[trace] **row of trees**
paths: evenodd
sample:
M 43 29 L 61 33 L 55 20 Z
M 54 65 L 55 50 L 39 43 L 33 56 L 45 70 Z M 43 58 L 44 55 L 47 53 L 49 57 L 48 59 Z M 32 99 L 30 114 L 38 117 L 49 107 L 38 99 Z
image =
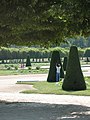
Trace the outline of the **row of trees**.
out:
M 68 56 L 69 50 L 68 48 L 63 48 L 58 47 L 54 48 L 44 49 L 46 48 L 42 49 L 44 48 L 40 49 L 42 48 L 23 48 L 25 49 L 21 48 L 1 48 L 0 51 L 0 60 L 4 60 L 15 59 L 26 59 L 27 58 L 27 54 L 28 55 L 31 57 L 29 58 L 36 59 L 51 58 L 51 55 L 54 50 L 58 50 L 60 52 L 60 56 L 63 57 Z M 89 48 L 87 49 L 79 49 L 79 56 L 81 57 L 85 56 L 86 57 L 90 57 L 90 49 Z
M 80 36 L 75 37 L 77 38 L 70 38 L 66 41 L 68 41 L 68 44 L 63 43 L 62 42 L 61 47 L 71 47 L 69 46 L 74 45 L 81 48 L 85 48 L 90 47 L 90 37 L 84 38 L 86 37 Z
M 51 58 L 51 55 L 52 51 L 56 50 L 55 49 L 59 51 L 61 55 L 61 57 L 62 57 L 66 56 L 68 53 L 68 49 L 60 48 L 56 47 L 58 48 L 51 48 L 47 49 L 43 48 L 45 49 L 41 48 L 43 49 L 39 48 L 23 48 L 25 49 L 21 48 L 22 49 L 14 48 L 2 48 L 0 51 L 0 60 L 16 59 L 26 59 L 28 54 L 30 57 L 30 58 L 36 59 L 47 58 Z

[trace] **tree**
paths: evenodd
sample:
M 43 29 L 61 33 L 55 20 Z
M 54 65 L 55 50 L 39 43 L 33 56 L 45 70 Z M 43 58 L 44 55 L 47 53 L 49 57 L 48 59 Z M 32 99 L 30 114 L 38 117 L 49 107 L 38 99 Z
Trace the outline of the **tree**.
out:
M 64 72 L 62 67 L 62 63 L 61 63 L 59 51 L 53 51 L 51 59 L 49 72 L 47 80 L 49 82 L 56 82 L 56 63 L 60 64 L 61 66 L 61 72 L 60 70 L 61 76 L 60 75 L 61 78 L 64 77 Z
M 26 67 L 31 66 L 30 57 L 28 54 L 26 62 Z
M 7 46 L 13 44 L 20 45 L 24 45 L 28 46 L 34 44 L 34 45 L 37 44 L 44 46 L 48 45 L 49 46 L 56 44 L 56 45 L 66 41 L 66 38 L 78 35 L 90 35 L 90 4 L 89 0 L 43 0 L 1 0 L 0 3 L 0 46 Z
M 90 35 L 87 39 L 87 47 L 90 47 Z
M 65 90 L 70 91 L 85 90 L 86 89 L 86 85 L 84 79 L 83 73 L 82 73 L 79 59 L 77 47 L 75 46 L 71 46 L 70 50 L 68 63 L 66 73 L 65 78 L 63 82 L 62 89 Z

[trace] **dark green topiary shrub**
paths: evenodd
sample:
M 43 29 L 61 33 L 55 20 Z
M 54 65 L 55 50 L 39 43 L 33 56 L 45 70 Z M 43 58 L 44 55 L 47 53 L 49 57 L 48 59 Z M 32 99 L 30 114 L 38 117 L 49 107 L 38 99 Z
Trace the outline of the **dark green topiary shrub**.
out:
M 67 63 L 67 57 L 64 57 L 63 66 L 64 71 L 66 71 Z
M 26 62 L 26 67 L 31 66 L 30 57 L 28 54 Z
M 85 63 L 86 61 L 87 63 L 90 62 L 89 58 L 90 56 L 90 49 L 87 49 L 85 52 L 84 57 L 86 57 Z
M 70 50 L 68 63 L 67 67 L 66 74 L 65 78 L 63 82 L 62 89 L 67 91 L 71 91 L 84 90 L 86 89 L 86 86 L 82 72 L 79 59 L 78 55 L 78 51 L 76 46 L 71 46 Z
M 87 63 L 90 62 L 89 58 L 87 56 L 86 61 Z
M 63 67 L 61 62 L 61 65 L 60 74 L 60 78 L 64 78 L 64 72 Z
M 40 70 L 40 67 L 38 66 L 37 65 L 36 70 Z
M 90 57 L 90 49 L 87 49 L 84 54 L 84 57 Z
M 49 82 L 56 82 L 56 63 L 59 63 L 61 66 L 61 70 L 60 73 L 61 71 L 61 76 L 59 77 L 63 78 L 64 77 L 64 73 L 61 62 L 60 57 L 59 51 L 53 51 L 51 59 L 49 72 L 47 80 Z

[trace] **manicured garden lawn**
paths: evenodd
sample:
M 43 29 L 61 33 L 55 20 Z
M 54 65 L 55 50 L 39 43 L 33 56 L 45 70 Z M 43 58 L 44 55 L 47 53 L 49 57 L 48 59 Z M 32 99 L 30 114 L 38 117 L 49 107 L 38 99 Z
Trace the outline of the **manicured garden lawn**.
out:
M 31 74 L 35 74 L 40 73 L 40 74 L 44 73 L 48 73 L 48 69 L 46 67 L 45 69 L 40 67 L 45 66 L 49 66 L 49 63 L 32 63 L 32 67 L 31 68 L 27 67 L 26 69 L 26 67 L 22 68 L 20 68 L 20 64 L 0 64 L 0 75 L 20 75 Z
M 38 73 L 43 74 L 44 73 L 48 73 L 48 70 L 46 69 L 42 69 L 38 70 L 34 69 L 33 70 L 23 69 L 24 70 L 21 69 L 19 70 L 0 70 L 0 75 L 20 75 L 33 74 L 40 74 Z
M 33 85 L 34 88 L 36 88 L 36 90 L 30 90 L 22 91 L 23 93 L 32 94 L 30 93 L 34 93 L 38 94 L 36 93 L 41 94 L 50 94 L 65 95 L 79 95 L 90 96 L 90 76 L 89 78 L 85 78 L 85 80 L 87 84 L 87 90 L 77 91 L 66 91 L 62 90 L 62 82 L 59 82 L 58 86 L 56 83 L 53 82 L 51 83 L 45 81 L 37 82 L 25 82 L 27 83 L 23 82 L 21 83 L 21 82 L 17 84 L 27 84 Z

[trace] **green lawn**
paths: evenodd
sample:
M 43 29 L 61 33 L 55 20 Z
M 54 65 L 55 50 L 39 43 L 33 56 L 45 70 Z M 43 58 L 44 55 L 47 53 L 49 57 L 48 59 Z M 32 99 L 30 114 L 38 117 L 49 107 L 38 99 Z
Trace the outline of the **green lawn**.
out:
M 30 82 L 22 83 L 24 82 L 21 83 L 17 83 L 20 84 L 28 84 L 33 85 L 34 88 L 36 88 L 36 90 L 30 90 L 22 91 L 23 93 L 32 94 L 30 93 L 34 93 L 38 94 L 36 93 L 41 94 L 50 94 L 65 95 L 79 95 L 90 96 L 90 76 L 89 78 L 85 78 L 85 80 L 87 84 L 87 90 L 77 91 L 66 91 L 62 90 L 62 84 L 60 81 L 58 85 L 55 84 L 57 83 L 50 83 L 45 81 L 39 82 Z
M 41 69 L 37 70 L 35 69 L 31 70 L 25 69 L 21 69 L 19 70 L 0 70 L 0 75 L 20 75 L 33 74 L 37 74 L 41 73 L 39 74 L 48 73 L 48 70 L 46 69 Z
M 29 69 L 25 67 L 24 68 L 24 69 L 21 68 L 21 64 L 0 64 L 0 75 L 19 75 L 32 74 L 38 74 L 36 73 L 40 74 L 39 73 L 41 74 L 46 73 L 47 74 L 49 70 L 48 68 L 41 68 L 44 66 L 50 66 L 50 63 L 30 63 L 32 64 L 32 68 L 30 69 Z M 87 70 L 84 70 L 85 73 Z M 85 63 L 84 63 L 84 64 L 88 65 Z M 37 69 L 38 68 L 40 69 Z
M 35 74 L 40 73 L 40 74 L 44 73 L 48 73 L 48 69 L 44 68 L 41 67 L 44 66 L 49 66 L 49 63 L 32 63 L 32 67 L 29 67 L 25 68 L 27 67 L 21 68 L 20 69 L 20 64 L 0 64 L 0 75 L 17 75 L 30 74 Z

